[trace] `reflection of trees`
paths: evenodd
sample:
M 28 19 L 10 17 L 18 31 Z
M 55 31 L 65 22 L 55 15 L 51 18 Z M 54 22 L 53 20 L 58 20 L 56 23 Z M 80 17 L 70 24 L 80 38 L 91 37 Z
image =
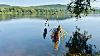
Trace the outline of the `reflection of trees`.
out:
M 8 20 L 13 19 L 26 18 L 34 18 L 36 16 L 32 15 L 28 15 L 18 14 L 0 14 L 0 20 Z
M 69 12 L 65 9 L 35 9 L 37 12 L 37 16 L 39 17 L 51 19 L 52 17 L 53 19 L 56 18 L 56 19 L 63 18 L 70 18 L 72 16 L 69 14 L 65 12 Z
M 70 51 L 66 53 L 66 56 L 68 55 L 69 56 L 77 55 L 82 56 L 89 56 L 87 55 L 92 56 L 93 56 L 94 53 L 93 52 L 94 50 L 92 49 L 97 47 L 96 46 L 88 43 L 87 42 L 92 36 L 93 35 L 88 35 L 88 33 L 89 32 L 85 31 L 82 33 L 80 32 L 80 28 L 77 28 L 76 26 L 76 30 L 77 31 L 73 32 L 73 34 L 67 42 L 66 44 L 66 48 L 67 46 L 69 50 L 67 51 Z

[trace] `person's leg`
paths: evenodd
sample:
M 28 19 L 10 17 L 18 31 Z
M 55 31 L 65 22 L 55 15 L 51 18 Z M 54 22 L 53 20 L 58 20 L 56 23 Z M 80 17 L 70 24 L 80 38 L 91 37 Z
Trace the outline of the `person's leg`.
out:
M 58 41 L 54 43 L 54 47 L 57 51 L 58 50 Z

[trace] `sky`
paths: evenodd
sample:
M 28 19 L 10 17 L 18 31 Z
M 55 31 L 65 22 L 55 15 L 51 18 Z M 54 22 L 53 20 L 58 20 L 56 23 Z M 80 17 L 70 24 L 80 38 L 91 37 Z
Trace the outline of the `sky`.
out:
M 37 6 L 42 5 L 55 4 L 64 4 L 64 5 L 68 4 L 71 0 L 0 0 L 0 4 L 5 4 L 15 6 Z M 100 7 L 100 0 L 96 0 L 96 2 L 92 2 L 91 5 L 95 7 Z
M 66 0 L 0 0 L 0 4 L 7 4 L 11 5 L 24 6 L 34 6 L 41 5 L 54 4 L 65 4 L 69 2 Z

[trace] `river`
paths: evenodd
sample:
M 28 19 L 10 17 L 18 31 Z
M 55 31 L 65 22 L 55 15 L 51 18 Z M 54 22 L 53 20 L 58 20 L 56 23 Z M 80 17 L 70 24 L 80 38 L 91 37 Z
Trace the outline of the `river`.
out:
M 99 37 L 100 33 L 100 16 L 86 16 L 88 17 L 83 17 L 77 21 L 76 20 L 75 18 L 66 19 L 62 20 L 50 20 L 48 21 L 49 25 L 49 27 L 47 27 L 48 31 L 46 38 L 44 39 L 42 35 L 43 35 L 43 29 L 45 28 L 45 24 L 44 26 L 46 20 L 39 18 L 21 18 L 6 20 L 0 21 L 0 56 L 56 56 L 56 55 L 60 56 L 64 53 L 66 52 L 65 43 L 75 30 L 75 26 L 78 26 L 81 30 L 82 31 L 86 30 L 87 32 L 88 30 L 89 34 L 92 34 L 92 38 L 88 41 L 88 43 L 95 44 L 97 46 L 97 50 L 100 50 L 100 35 Z M 64 30 L 64 31 L 69 33 L 66 35 L 64 40 L 59 42 L 59 46 L 58 51 L 55 51 L 53 45 L 53 43 L 50 36 L 51 35 L 50 30 L 50 29 L 55 28 L 59 25 L 61 25 L 61 26 Z

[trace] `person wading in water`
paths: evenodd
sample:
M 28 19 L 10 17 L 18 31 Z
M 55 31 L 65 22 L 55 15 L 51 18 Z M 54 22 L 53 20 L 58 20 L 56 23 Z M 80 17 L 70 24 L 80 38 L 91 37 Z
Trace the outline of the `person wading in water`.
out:
M 53 39 L 54 45 L 54 49 L 58 50 L 58 45 L 60 37 L 60 33 L 63 32 L 63 31 L 60 26 L 59 24 L 58 28 L 55 29 L 51 36 L 52 41 Z M 62 33 L 62 35 L 63 35 L 63 34 Z

